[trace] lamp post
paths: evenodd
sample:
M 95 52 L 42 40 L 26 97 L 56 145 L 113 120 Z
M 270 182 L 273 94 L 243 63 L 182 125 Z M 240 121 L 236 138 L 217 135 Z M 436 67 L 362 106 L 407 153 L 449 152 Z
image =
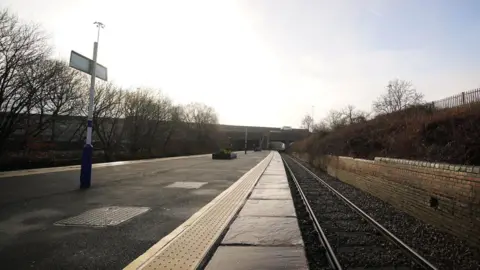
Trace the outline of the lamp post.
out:
M 93 152 L 92 140 L 93 118 L 94 97 L 95 89 L 96 70 L 97 62 L 98 45 L 99 41 L 100 30 L 106 26 L 100 22 L 94 22 L 94 23 L 98 29 L 97 36 L 97 40 L 94 44 L 93 57 L 93 63 L 91 67 L 91 82 L 89 94 L 88 114 L 87 123 L 87 132 L 86 141 L 83 149 L 82 158 L 81 170 L 80 177 L 80 188 L 84 189 L 90 187 L 91 183 L 92 160 Z
M 312 123 L 314 119 L 314 110 L 315 106 L 312 106 L 312 113 L 311 115 L 312 119 Z
M 247 143 L 248 129 L 249 128 L 245 127 L 245 147 L 244 145 L 245 149 L 245 154 L 247 154 Z
M 313 132 L 314 126 L 315 125 L 314 122 L 314 110 L 315 106 L 312 106 L 312 112 L 311 119 L 312 121 L 311 126 L 309 131 Z

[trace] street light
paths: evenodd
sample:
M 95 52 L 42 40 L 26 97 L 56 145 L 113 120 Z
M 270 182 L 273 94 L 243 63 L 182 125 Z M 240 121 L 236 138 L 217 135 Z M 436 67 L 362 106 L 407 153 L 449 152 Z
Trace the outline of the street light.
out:
M 244 145 L 245 149 L 245 154 L 247 154 L 247 141 L 248 131 L 248 127 L 245 127 L 245 147 Z
M 312 107 L 312 115 L 311 113 L 312 120 L 313 122 L 314 116 L 314 110 L 315 106 L 313 104 Z
M 312 106 L 312 112 L 311 119 L 312 117 L 311 121 L 312 120 L 311 126 L 309 131 L 312 131 L 313 133 L 314 121 L 314 110 L 315 106 Z
M 97 40 L 94 44 L 93 57 L 93 63 L 91 67 L 91 82 L 89 94 L 88 114 L 87 123 L 87 131 L 86 142 L 83 149 L 80 180 L 80 188 L 89 188 L 91 184 L 92 159 L 93 153 L 92 139 L 93 117 L 94 96 L 95 90 L 96 69 L 97 63 L 97 56 L 99 39 L 100 33 L 100 29 L 102 29 L 106 26 L 100 22 L 94 22 L 94 23 L 98 29 L 97 36 Z
M 97 37 L 97 44 L 99 41 L 100 29 L 102 29 L 106 26 L 102 23 L 100 22 L 94 22 L 94 23 L 97 27 L 98 28 Z

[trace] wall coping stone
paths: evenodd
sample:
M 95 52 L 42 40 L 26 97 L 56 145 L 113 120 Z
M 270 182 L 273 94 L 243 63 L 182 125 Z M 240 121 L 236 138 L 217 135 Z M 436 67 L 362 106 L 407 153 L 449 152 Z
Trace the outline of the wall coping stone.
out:
M 415 160 L 411 160 L 391 158 L 383 157 L 375 157 L 374 161 L 376 162 L 390 164 L 396 164 L 416 166 L 419 167 L 434 168 L 452 171 L 461 172 L 465 172 L 469 173 L 480 174 L 480 166 L 474 166 L 458 164 L 451 164 L 445 163 L 431 162 Z

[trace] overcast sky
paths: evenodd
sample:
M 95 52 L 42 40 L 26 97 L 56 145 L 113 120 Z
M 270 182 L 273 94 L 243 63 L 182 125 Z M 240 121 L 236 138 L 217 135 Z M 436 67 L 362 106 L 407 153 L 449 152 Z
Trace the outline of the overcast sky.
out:
M 391 78 L 411 80 L 417 89 L 429 100 L 435 100 L 480 86 L 480 1 L 418 0 L 287 0 L 191 0 L 137 0 L 133 1 L 113 0 L 2 0 L 0 7 L 6 7 L 23 19 L 41 24 L 55 47 L 54 57 L 68 60 L 71 49 L 90 57 L 97 31 L 92 22 L 101 20 L 106 26 L 100 35 L 99 62 L 109 69 L 109 79 L 125 87 L 147 86 L 160 89 L 178 103 L 197 101 L 213 106 L 219 114 L 220 122 L 225 124 L 279 126 L 299 126 L 302 117 L 315 106 L 315 120 L 324 117 L 330 109 L 338 109 L 350 103 L 364 110 L 371 110 L 371 102 L 383 91 Z

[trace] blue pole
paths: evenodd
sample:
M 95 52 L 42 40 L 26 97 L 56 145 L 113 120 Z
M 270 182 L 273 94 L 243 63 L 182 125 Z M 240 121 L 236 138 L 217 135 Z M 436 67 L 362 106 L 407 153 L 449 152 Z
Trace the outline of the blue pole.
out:
M 98 42 L 94 42 L 93 61 L 91 69 L 91 81 L 89 97 L 88 113 L 87 128 L 87 132 L 86 143 L 83 149 L 82 158 L 81 170 L 80 175 L 80 188 L 83 189 L 89 188 L 91 185 L 92 163 L 93 150 L 92 141 L 93 117 L 94 95 L 96 72 L 96 67 L 98 46 Z
M 81 173 L 80 178 L 80 188 L 83 189 L 89 188 L 91 185 L 92 160 L 93 152 L 93 146 L 90 144 L 85 144 L 82 155 Z

